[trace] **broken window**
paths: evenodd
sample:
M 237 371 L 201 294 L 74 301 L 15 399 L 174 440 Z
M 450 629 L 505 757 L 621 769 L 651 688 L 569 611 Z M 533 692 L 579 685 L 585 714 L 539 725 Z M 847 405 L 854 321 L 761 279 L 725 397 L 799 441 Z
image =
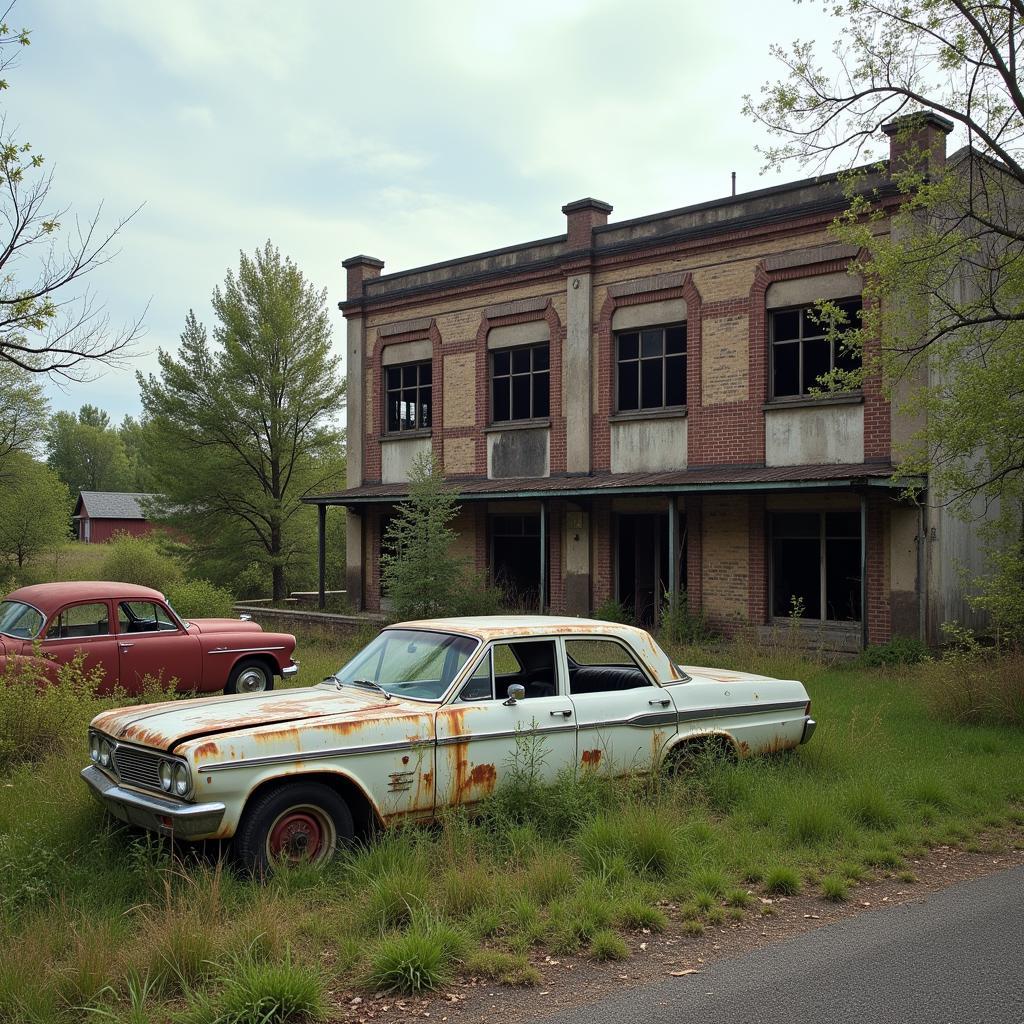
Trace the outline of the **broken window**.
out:
M 817 312 L 812 307 L 773 310 L 770 315 L 770 332 L 772 396 L 776 398 L 808 395 L 812 389 L 819 386 L 819 378 L 834 369 L 853 370 L 861 365 L 860 354 L 846 349 L 840 340 L 828 340 L 826 325 L 816 320 Z M 835 303 L 845 314 L 847 327 L 854 328 L 860 327 L 861 300 L 857 298 L 839 300 Z
M 617 411 L 680 407 L 686 405 L 686 323 L 621 332 L 616 335 L 617 381 Z
M 430 428 L 432 424 L 432 364 L 428 361 L 386 367 L 385 385 L 388 433 Z
M 492 422 L 500 422 L 549 417 L 550 412 L 549 395 L 549 343 L 534 346 L 497 350 L 492 353 Z

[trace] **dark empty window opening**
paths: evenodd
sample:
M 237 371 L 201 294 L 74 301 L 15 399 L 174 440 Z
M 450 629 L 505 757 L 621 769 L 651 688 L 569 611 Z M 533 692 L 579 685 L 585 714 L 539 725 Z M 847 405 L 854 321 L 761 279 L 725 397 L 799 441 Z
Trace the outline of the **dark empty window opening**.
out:
M 861 620 L 861 537 L 859 510 L 837 510 L 830 512 L 774 513 L 771 518 L 772 615 L 776 617 L 799 617 L 812 620 L 840 622 Z
M 616 596 L 625 609 L 629 611 L 639 626 L 655 626 L 660 620 L 661 606 L 670 583 L 669 542 L 669 512 L 648 514 L 619 514 L 616 518 Z M 679 549 L 676 553 L 678 587 L 684 591 L 686 587 L 686 552 L 685 519 L 681 517 L 677 538 Z
M 427 362 L 388 366 L 385 372 L 385 381 L 387 417 L 387 433 L 395 433 L 411 430 L 426 429 L 432 427 L 432 364 Z
M 507 607 L 533 610 L 537 609 L 540 581 L 540 515 L 491 515 L 490 520 L 490 565 L 492 582 L 503 590 Z
M 492 353 L 491 361 L 492 371 L 492 422 L 500 422 L 545 418 L 550 415 L 549 391 L 549 344 L 544 344 L 527 347 L 498 350 Z
M 853 370 L 861 365 L 860 354 L 846 350 L 840 340 L 829 340 L 826 335 L 826 325 L 815 321 L 816 312 L 813 308 L 802 307 L 771 311 L 770 317 L 771 362 L 772 368 L 772 398 L 807 396 L 812 389 L 819 386 L 819 378 L 834 369 Z M 859 327 L 862 304 L 859 298 L 843 299 L 835 303 L 846 315 L 847 326 L 852 329 Z
M 622 332 L 616 335 L 617 387 L 617 410 L 622 411 L 681 407 L 687 403 L 686 378 L 686 323 Z

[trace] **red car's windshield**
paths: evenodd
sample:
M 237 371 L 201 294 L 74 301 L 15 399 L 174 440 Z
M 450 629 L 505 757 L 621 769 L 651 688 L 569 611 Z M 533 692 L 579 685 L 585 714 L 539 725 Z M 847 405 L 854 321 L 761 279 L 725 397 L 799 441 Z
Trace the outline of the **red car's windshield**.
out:
M 45 617 L 33 606 L 16 601 L 5 600 L 0 602 L 0 633 L 9 636 L 24 639 L 35 639 L 39 634 L 45 622 Z

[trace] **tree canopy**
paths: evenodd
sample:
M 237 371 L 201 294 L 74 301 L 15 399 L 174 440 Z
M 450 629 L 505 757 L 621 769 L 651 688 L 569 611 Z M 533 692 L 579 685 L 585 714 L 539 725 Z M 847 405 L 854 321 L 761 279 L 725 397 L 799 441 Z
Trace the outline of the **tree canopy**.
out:
M 11 455 L 12 471 L 0 490 L 0 557 L 5 557 L 21 568 L 25 561 L 45 550 L 56 546 L 69 537 L 71 499 L 67 488 L 50 468 L 20 452 Z
M 1019 0 L 965 3 L 948 0 L 830 0 L 824 6 L 836 18 L 837 40 L 827 56 L 814 40 L 771 51 L 783 66 L 783 77 L 764 86 L 759 100 L 747 99 L 746 110 L 779 141 L 763 151 L 771 167 L 794 161 L 821 170 L 834 165 L 844 170 L 851 206 L 834 226 L 836 234 L 866 253 L 853 267 L 865 277 L 863 324 L 830 324 L 851 346 L 863 349 L 867 339 L 881 338 L 881 356 L 865 363 L 864 374 L 882 370 L 902 411 L 921 425 L 902 457 L 906 472 L 928 470 L 932 495 L 972 517 L 998 505 L 1005 524 L 1020 529 L 1024 482 L 1024 104 L 1019 61 L 1024 40 L 1024 7 Z M 868 170 L 887 169 L 897 195 L 865 188 Z M 943 118 L 966 146 L 943 162 L 945 126 L 931 117 Z M 870 164 L 890 144 L 882 125 L 888 125 L 901 158 L 893 166 Z M 833 375 L 826 388 L 856 385 L 856 376 Z
M 47 461 L 50 466 L 71 490 L 112 491 L 126 490 L 132 486 L 129 462 L 122 439 L 118 431 L 112 427 L 107 413 L 90 404 L 82 405 L 78 415 L 60 410 L 51 419 L 46 433 Z
M 331 343 L 325 291 L 317 291 L 294 264 L 269 242 L 252 256 L 241 254 L 238 272 L 229 271 L 224 284 L 213 292 L 213 346 L 195 314 L 188 313 L 178 354 L 159 351 L 160 376 L 138 377 L 147 423 L 145 454 L 157 490 L 165 497 L 156 517 L 177 526 L 192 539 L 192 549 L 216 560 L 234 560 L 236 572 L 252 562 L 267 569 L 275 598 L 284 596 L 289 568 L 304 557 L 313 537 L 312 510 L 302 504 L 301 497 L 336 484 L 343 472 L 343 439 L 335 423 L 344 405 L 345 387 Z
M 14 365 L 0 360 L 0 481 L 5 476 L 5 459 L 14 452 L 30 454 L 41 448 L 46 426 L 48 406 L 40 384 L 31 374 Z

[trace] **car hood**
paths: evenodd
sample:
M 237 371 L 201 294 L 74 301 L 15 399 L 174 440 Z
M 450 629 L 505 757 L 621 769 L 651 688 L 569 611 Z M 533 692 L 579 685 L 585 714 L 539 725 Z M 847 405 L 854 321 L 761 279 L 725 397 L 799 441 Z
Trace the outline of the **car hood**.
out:
M 232 618 L 200 618 L 198 619 L 188 619 L 190 631 L 206 634 L 230 632 L 262 632 L 262 628 L 257 622 Z
M 120 740 L 170 750 L 187 740 L 262 727 L 333 717 L 360 719 L 423 714 L 423 705 L 393 697 L 388 701 L 378 692 L 352 687 L 340 689 L 328 682 L 317 686 L 265 693 L 201 698 L 122 708 L 103 713 L 93 720 L 92 727 Z

